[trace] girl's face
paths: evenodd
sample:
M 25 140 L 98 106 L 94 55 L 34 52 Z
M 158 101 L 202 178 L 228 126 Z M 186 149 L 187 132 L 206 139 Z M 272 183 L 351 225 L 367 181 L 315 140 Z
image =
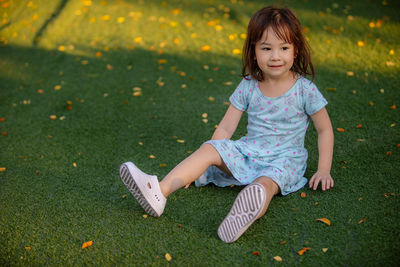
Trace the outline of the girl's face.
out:
M 255 48 L 255 53 L 258 66 L 263 73 L 264 79 L 272 78 L 273 79 L 286 78 L 290 74 L 290 70 L 293 65 L 295 57 L 295 50 L 293 45 L 282 40 L 278 37 L 276 35 L 272 28 L 267 28 L 269 29 L 265 30 L 260 40 L 256 43 Z

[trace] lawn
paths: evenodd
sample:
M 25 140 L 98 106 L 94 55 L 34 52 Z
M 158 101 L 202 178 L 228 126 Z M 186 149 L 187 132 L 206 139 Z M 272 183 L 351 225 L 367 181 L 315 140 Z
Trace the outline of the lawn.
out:
M 352 266 L 399 265 L 400 157 L 400 2 L 393 0 L 322 1 L 304 0 L 270 1 L 266 4 L 284 5 L 293 9 L 300 18 L 312 49 L 316 72 L 315 82 L 329 102 L 327 107 L 335 132 L 335 152 L 331 174 L 335 180 L 335 188 L 326 192 L 303 189 L 286 197 L 279 196 L 274 199 L 267 214 L 257 222 L 234 244 L 225 244 L 217 237 L 217 229 L 241 188 L 193 187 L 178 191 L 169 197 L 163 217 L 157 218 L 147 217 L 120 180 L 118 172 L 121 162 L 132 161 L 145 171 L 161 177 L 209 138 L 226 110 L 228 98 L 241 79 L 241 51 L 248 21 L 254 12 L 265 5 L 267 1 L 217 0 L 186 1 L 104 0 L 32 0 L 0 0 L 0 265 L 65 266 L 75 265 L 236 266 L 302 265 L 307 266 Z M 310 126 L 306 141 L 309 157 L 306 178 L 316 172 L 318 156 L 315 130 Z M 246 121 L 244 117 L 233 139 L 246 134 Z M 330 226 L 315 219 L 329 218 Z M 93 241 L 92 246 L 82 249 L 82 243 Z M 304 248 L 311 248 L 301 255 L 297 253 Z

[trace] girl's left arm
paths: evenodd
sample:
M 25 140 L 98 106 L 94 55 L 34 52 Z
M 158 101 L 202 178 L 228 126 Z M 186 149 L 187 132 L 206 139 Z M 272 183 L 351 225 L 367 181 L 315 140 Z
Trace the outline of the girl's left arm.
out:
M 330 119 L 327 111 L 325 107 L 311 116 L 316 130 L 318 134 L 318 149 L 319 153 L 318 168 L 317 172 L 314 174 L 309 183 L 310 188 L 316 190 L 320 182 L 323 191 L 327 190 L 334 186 L 334 182 L 330 174 L 331 167 L 333 155 L 333 151 L 334 137 L 333 131 Z

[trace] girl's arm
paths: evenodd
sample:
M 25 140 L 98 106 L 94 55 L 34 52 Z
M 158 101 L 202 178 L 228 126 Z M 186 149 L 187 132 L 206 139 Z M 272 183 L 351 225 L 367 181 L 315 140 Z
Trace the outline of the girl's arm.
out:
M 309 183 L 310 188 L 316 190 L 320 182 L 323 191 L 327 190 L 334 186 L 334 182 L 330 174 L 331 166 L 332 162 L 333 152 L 334 136 L 330 119 L 325 107 L 311 116 L 316 130 L 318 134 L 318 148 L 319 154 L 318 169 L 311 179 Z
M 223 118 L 219 124 L 212 137 L 212 140 L 230 139 L 236 130 L 237 127 L 243 113 L 243 112 L 239 110 L 236 108 L 231 104 L 225 114 Z

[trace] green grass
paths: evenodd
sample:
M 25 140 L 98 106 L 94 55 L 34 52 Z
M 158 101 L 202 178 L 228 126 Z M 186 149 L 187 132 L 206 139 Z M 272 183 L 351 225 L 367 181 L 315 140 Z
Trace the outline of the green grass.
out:
M 400 115 L 399 75 L 400 65 L 400 7 L 397 1 L 277 1 L 270 4 L 284 4 L 294 9 L 307 29 L 317 73 L 315 82 L 329 102 L 328 108 L 334 129 L 345 128 L 345 133 L 335 131 L 335 154 L 332 169 L 336 187 L 328 192 L 312 191 L 307 188 L 285 197 L 276 197 L 266 215 L 256 223 L 234 244 L 223 244 L 215 232 L 241 188 L 192 187 L 176 192 L 169 199 L 162 218 L 144 218 L 142 209 L 120 181 L 117 170 L 122 162 L 132 161 L 145 171 L 161 177 L 210 137 L 227 108 L 224 104 L 240 80 L 241 58 L 231 51 L 241 47 L 248 20 L 253 13 L 264 5 L 264 1 L 88 1 L 22 1 L 0 1 L 0 117 L 4 119 L 0 126 L 0 167 L 7 168 L 0 175 L 0 266 L 27 265 L 173 265 L 177 266 L 238 265 L 330 265 L 399 265 L 399 209 Z M 315 130 L 311 128 L 305 141 L 310 154 L 306 176 L 310 177 L 317 168 L 317 147 Z M 247 132 L 244 118 L 233 138 L 238 138 Z M 331 219 L 331 227 L 314 220 L 323 217 Z M 142 88 L 142 97 L 132 96 L 134 87 Z M 81 250 L 82 242 L 94 241 L 93 246 Z M 300 257 L 297 253 L 303 247 L 313 248 Z M 380 27 L 371 28 L 368 23 L 383 20 Z M 208 113 L 208 124 L 202 121 L 202 113 Z M 210 45 L 210 52 L 201 52 L 203 45 Z M 167 252 L 173 257 L 169 264 L 164 257 Z M 207 25 L 211 20 L 223 28 Z M 284 260 L 280 263 L 272 258 L 278 255 Z M 358 47 L 357 41 L 363 41 L 366 46 Z M 57 120 L 50 120 L 49 115 L 57 115 Z M 300 198 L 300 192 L 306 192 L 306 198 Z M 67 109 L 68 101 L 72 102 L 72 109 Z M 118 17 L 126 18 L 119 24 Z

